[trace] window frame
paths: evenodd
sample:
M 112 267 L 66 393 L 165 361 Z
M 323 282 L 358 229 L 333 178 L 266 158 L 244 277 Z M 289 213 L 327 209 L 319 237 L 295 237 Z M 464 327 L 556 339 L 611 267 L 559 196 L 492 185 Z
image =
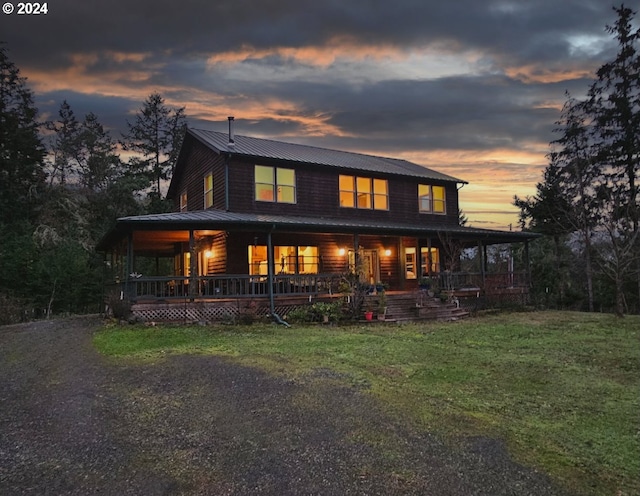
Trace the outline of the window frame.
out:
M 363 210 L 368 210 L 389 211 L 389 187 L 387 179 L 373 177 L 359 176 L 355 176 L 344 174 L 339 174 L 338 182 L 339 190 L 339 208 L 353 208 Z M 348 179 L 353 189 L 344 189 L 344 185 L 345 179 Z M 384 192 L 379 192 L 377 186 L 383 185 Z M 378 206 L 382 203 L 384 206 Z
M 187 190 L 185 190 L 180 193 L 179 206 L 180 212 L 183 212 L 188 211 L 188 195 Z
M 292 168 L 287 168 L 257 164 L 254 164 L 254 197 L 255 201 L 271 203 L 297 204 L 297 187 L 296 170 Z M 265 169 L 270 169 L 271 182 L 258 181 L 258 168 Z M 267 190 L 271 189 L 271 199 L 260 198 L 260 191 Z M 290 172 L 292 176 L 292 185 L 285 181 L 283 175 Z M 292 199 L 291 201 L 285 200 L 285 191 L 288 191 Z
M 442 185 L 425 184 L 421 183 L 417 187 L 418 205 L 418 213 L 425 214 L 446 215 L 447 211 L 446 204 L 446 187 Z M 434 189 L 442 193 L 441 197 L 436 198 L 436 194 Z M 426 202 L 428 208 L 423 208 Z M 423 188 L 428 188 L 425 192 Z
M 203 182 L 204 183 L 203 192 L 204 193 L 203 198 L 204 209 L 207 209 L 213 207 L 214 199 L 214 181 L 213 172 L 208 172 L 210 173 L 205 174 Z M 209 188 L 208 181 L 210 179 L 210 186 Z

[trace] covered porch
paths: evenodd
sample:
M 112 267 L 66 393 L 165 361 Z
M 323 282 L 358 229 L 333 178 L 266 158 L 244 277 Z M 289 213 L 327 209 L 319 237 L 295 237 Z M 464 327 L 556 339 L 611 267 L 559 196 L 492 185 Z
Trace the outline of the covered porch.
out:
M 204 211 L 143 216 L 120 219 L 116 228 L 103 239 L 99 248 L 105 252 L 105 277 L 109 292 L 130 301 L 134 307 L 190 305 L 194 307 L 241 307 L 249 302 L 265 313 L 277 313 L 277 307 L 305 304 L 316 300 L 345 296 L 345 275 L 356 273 L 367 293 L 374 294 L 382 290 L 412 294 L 431 288 L 447 291 L 454 298 L 485 298 L 489 295 L 527 295 L 530 282 L 528 259 L 529 233 L 504 232 L 453 226 L 391 225 L 372 222 L 343 222 L 335 219 L 265 216 L 208 210 Z M 489 262 L 487 247 L 499 243 L 522 245 L 524 263 L 517 264 L 512 261 L 501 268 Z M 461 253 L 472 248 L 476 257 L 461 264 Z

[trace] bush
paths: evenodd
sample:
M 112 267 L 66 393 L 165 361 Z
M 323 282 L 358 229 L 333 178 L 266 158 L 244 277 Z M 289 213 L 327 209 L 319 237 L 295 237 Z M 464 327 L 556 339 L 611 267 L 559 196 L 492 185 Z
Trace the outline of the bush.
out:
M 23 306 L 19 299 L 0 293 L 0 325 L 10 324 L 19 322 L 22 320 Z
M 121 295 L 120 291 L 115 291 L 107 294 L 107 301 L 108 309 L 107 313 L 110 311 L 114 318 L 120 320 L 124 320 L 128 319 L 131 313 L 131 303 L 127 297 Z

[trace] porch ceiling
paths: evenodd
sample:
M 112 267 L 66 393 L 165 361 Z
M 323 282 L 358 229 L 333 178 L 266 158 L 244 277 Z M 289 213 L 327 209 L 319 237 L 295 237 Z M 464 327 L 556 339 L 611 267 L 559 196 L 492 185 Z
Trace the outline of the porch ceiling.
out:
M 132 232 L 137 254 L 152 253 L 156 255 L 159 253 L 169 256 L 175 254 L 175 243 L 189 243 L 189 230 L 136 230 Z M 196 239 L 206 236 L 210 236 L 219 231 L 207 230 L 200 230 L 195 232 Z
M 168 246 L 175 242 L 188 241 L 189 230 L 224 231 L 239 231 L 246 230 L 265 232 L 273 231 L 286 232 L 350 233 L 401 236 L 434 237 L 444 234 L 470 245 L 481 241 L 486 244 L 522 242 L 540 236 L 534 233 L 502 231 L 456 226 L 420 224 L 401 224 L 383 221 L 357 220 L 315 217 L 285 216 L 227 212 L 222 210 L 209 209 L 200 211 L 167 213 L 122 218 L 118 220 L 115 228 L 102 239 L 98 246 L 98 251 L 105 251 L 116 242 L 131 233 L 141 238 L 136 238 L 136 246 L 147 239 L 157 249 L 157 242 L 163 242 Z

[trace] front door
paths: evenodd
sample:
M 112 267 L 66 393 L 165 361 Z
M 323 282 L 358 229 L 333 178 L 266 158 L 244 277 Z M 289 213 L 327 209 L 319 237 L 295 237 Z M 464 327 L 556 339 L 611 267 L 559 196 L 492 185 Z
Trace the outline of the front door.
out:
M 363 250 L 362 255 L 362 271 L 360 275 L 360 280 L 362 283 L 374 285 L 380 280 L 380 274 L 378 254 L 376 250 Z

